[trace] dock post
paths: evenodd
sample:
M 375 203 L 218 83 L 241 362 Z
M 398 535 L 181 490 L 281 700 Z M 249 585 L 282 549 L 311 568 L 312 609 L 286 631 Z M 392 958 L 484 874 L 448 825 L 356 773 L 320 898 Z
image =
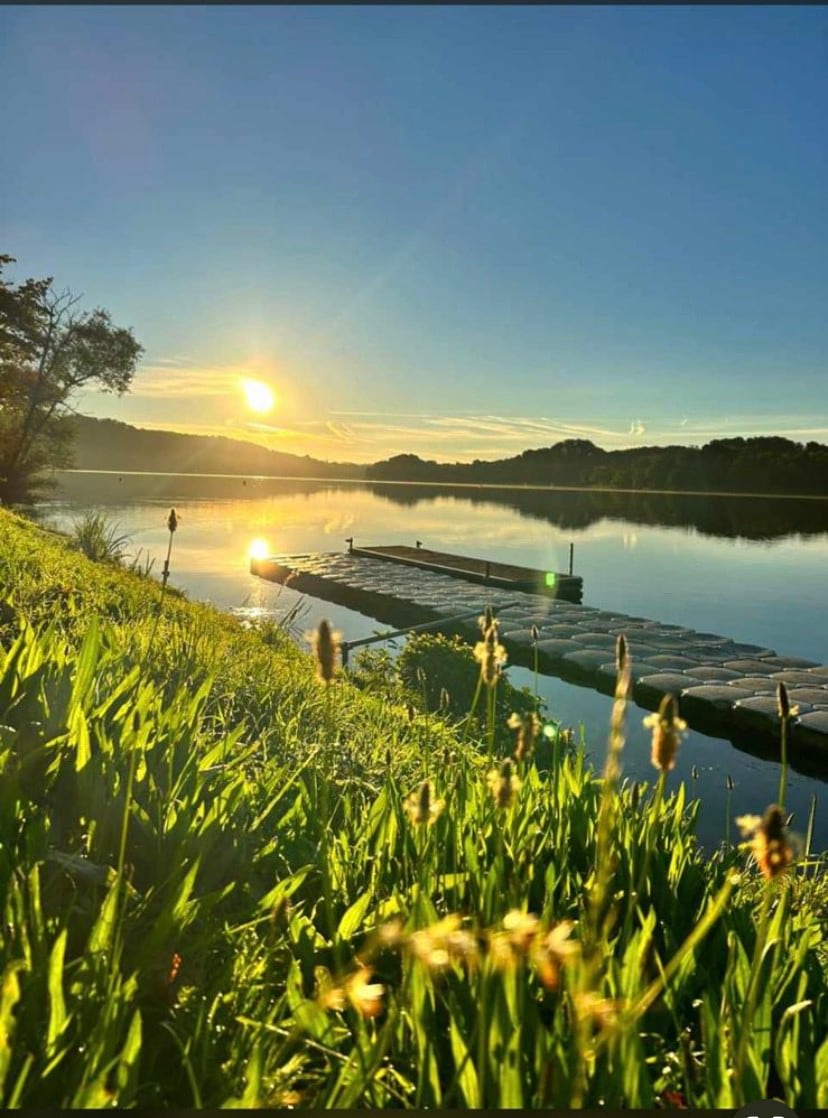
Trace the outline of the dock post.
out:
M 573 573 L 574 557 L 574 543 L 570 541 L 569 550 L 569 573 L 570 577 Z
M 349 536 L 345 541 L 348 545 L 348 551 L 351 552 L 353 551 L 354 538 Z

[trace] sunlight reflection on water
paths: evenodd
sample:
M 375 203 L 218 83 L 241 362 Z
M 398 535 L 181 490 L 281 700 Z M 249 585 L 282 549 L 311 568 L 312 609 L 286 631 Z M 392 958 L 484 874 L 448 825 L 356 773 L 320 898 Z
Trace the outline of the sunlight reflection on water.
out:
M 557 572 L 568 570 L 570 542 L 575 544 L 574 572 L 584 578 L 584 604 L 709 631 L 774 648 L 778 652 L 828 662 L 828 601 L 823 574 L 828 567 L 828 507 L 733 502 L 716 505 L 718 499 L 620 502 L 613 496 L 529 493 L 514 491 L 457 493 L 411 486 L 369 488 L 355 484 L 163 475 L 101 475 L 64 473 L 57 496 L 39 510 L 50 523 L 63 529 L 90 507 L 102 508 L 130 538 L 133 552 L 163 558 L 167 544 L 166 515 L 172 504 L 180 515 L 171 564 L 171 584 L 247 619 L 282 616 L 298 602 L 298 594 L 249 575 L 250 556 L 345 550 L 348 535 L 361 544 L 412 543 Z M 685 780 L 702 797 L 701 835 L 711 843 L 723 836 L 726 776 L 734 778 L 733 814 L 759 811 L 776 796 L 778 766 L 735 749 L 729 742 L 692 732 L 683 746 L 669 785 Z M 597 763 L 602 759 L 611 701 L 597 692 L 542 676 L 539 688 L 552 716 L 572 725 L 582 722 Z M 307 597 L 299 631 L 311 629 L 324 615 L 352 641 L 388 628 L 375 619 Z M 641 725 L 642 711 L 631 707 L 625 769 L 632 778 L 650 780 L 649 735 Z M 823 783 L 792 772 L 788 800 L 800 830 L 804 830 L 810 795 L 826 791 Z M 824 811 L 817 814 L 816 846 L 828 848 L 828 820 Z M 512 667 L 513 683 L 534 687 L 533 673 Z

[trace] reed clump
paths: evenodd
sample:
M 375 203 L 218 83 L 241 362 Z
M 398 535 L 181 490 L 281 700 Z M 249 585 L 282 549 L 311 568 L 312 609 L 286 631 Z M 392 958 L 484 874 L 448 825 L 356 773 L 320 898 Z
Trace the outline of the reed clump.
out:
M 21 519 L 0 511 L 0 1015 L 0 1104 L 10 1107 L 358 1107 L 437 1109 L 589 1106 L 732 1108 L 751 1098 L 778 1097 L 794 1108 L 828 1105 L 828 985 L 824 956 L 825 874 L 814 857 L 799 858 L 781 805 L 759 813 L 748 846 L 703 853 L 693 833 L 697 806 L 674 780 L 661 742 L 656 789 L 632 787 L 622 781 L 630 661 L 622 645 L 607 767 L 597 773 L 574 745 L 542 767 L 528 739 L 545 731 L 497 709 L 498 734 L 492 751 L 487 716 L 474 729 L 435 715 L 407 717 L 404 702 L 351 685 L 328 658 L 305 654 L 276 633 L 266 642 L 228 617 L 167 592 L 159 614 L 157 586 L 120 568 L 96 565 Z M 657 730 L 678 735 L 677 711 L 665 708 Z

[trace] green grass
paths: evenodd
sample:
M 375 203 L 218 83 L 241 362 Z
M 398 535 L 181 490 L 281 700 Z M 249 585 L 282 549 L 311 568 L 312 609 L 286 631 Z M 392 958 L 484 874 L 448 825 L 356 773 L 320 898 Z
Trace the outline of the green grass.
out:
M 402 691 L 317 681 L 312 661 L 277 626 L 255 632 L 132 571 L 88 561 L 55 535 L 0 511 L 0 1105 L 33 1107 L 138 1106 L 488 1107 L 585 1105 L 725 1107 L 772 1095 L 802 1107 L 828 1106 L 828 983 L 824 967 L 825 877 L 814 863 L 765 883 L 740 849 L 705 857 L 694 836 L 696 803 L 625 785 L 589 769 L 580 748 L 520 762 L 510 807 L 499 807 L 491 790 L 508 742 L 497 736 L 495 762 L 486 761 L 491 735 L 448 724 L 431 708 L 409 714 Z M 410 796 L 425 781 L 442 808 L 417 825 Z M 624 704 L 618 701 L 614 742 L 622 744 Z
M 110 522 L 104 513 L 97 512 L 88 512 L 80 519 L 74 522 L 72 529 L 72 538 L 76 546 L 88 559 L 98 562 L 122 562 L 130 536 L 119 533 L 119 526 Z

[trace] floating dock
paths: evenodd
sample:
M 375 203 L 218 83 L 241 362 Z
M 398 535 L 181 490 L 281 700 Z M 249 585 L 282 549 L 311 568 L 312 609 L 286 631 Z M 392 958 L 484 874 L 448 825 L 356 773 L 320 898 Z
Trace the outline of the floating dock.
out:
M 444 574 L 479 584 L 511 590 L 520 590 L 580 602 L 583 590 L 583 578 L 571 574 L 545 571 L 476 558 L 435 551 L 419 546 L 384 545 L 366 548 L 356 547 L 351 543 L 350 554 L 383 560 Z
M 560 598 L 507 585 L 467 580 L 470 572 L 446 571 L 445 564 L 411 564 L 385 554 L 388 549 L 354 548 L 349 552 L 293 555 L 251 560 L 251 573 L 319 598 L 339 604 L 398 627 L 445 619 L 443 630 L 469 636 L 477 631 L 474 619 L 452 623 L 452 618 L 491 606 L 499 615 L 501 639 L 512 663 L 533 667 L 536 646 L 539 670 L 612 695 L 615 681 L 614 651 L 618 634 L 624 633 L 632 657 L 633 699 L 641 707 L 656 710 L 665 692 L 677 695 L 682 717 L 696 730 L 751 742 L 751 750 L 777 755 L 779 731 L 775 689 L 784 681 L 791 702 L 800 712 L 791 722 L 791 745 L 800 756 L 814 754 L 815 767 L 824 772 L 828 749 L 828 666 L 722 636 L 568 602 Z M 418 557 L 422 549 L 395 549 Z M 532 626 L 538 629 L 537 646 L 533 640 Z

